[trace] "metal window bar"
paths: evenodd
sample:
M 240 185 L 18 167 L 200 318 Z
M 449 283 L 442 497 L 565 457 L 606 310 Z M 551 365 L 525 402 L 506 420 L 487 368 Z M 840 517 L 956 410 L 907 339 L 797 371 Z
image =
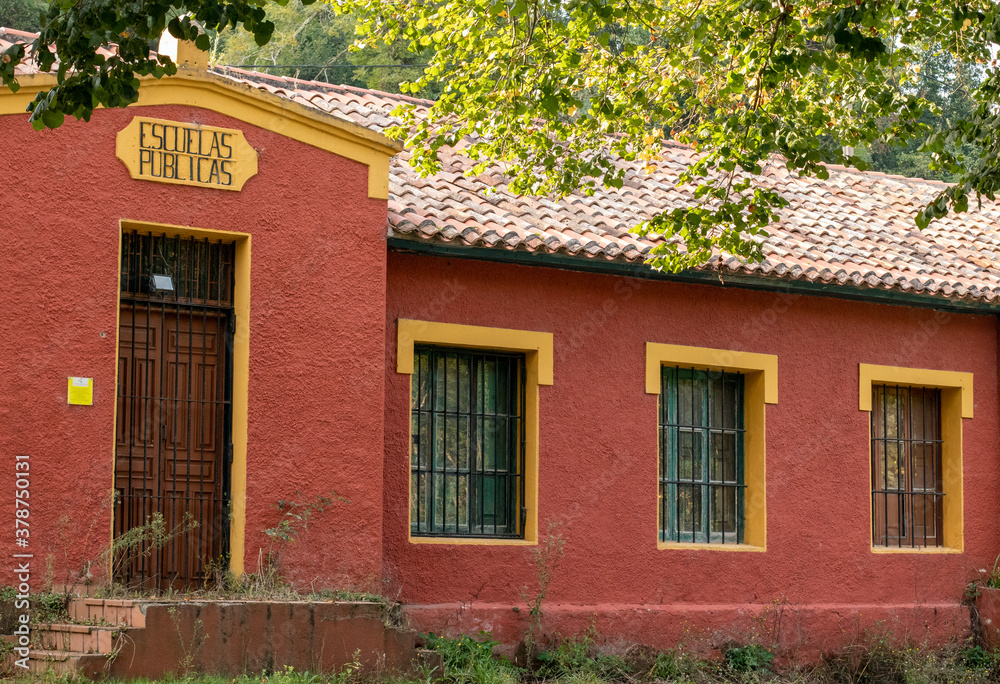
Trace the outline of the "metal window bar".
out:
M 146 541 L 130 546 L 116 562 L 120 582 L 150 588 L 176 588 L 199 585 L 206 579 L 208 565 L 224 563 L 227 546 L 231 448 L 232 361 L 234 265 L 234 245 L 202 239 L 129 232 L 122 235 L 120 348 L 119 353 L 119 431 L 116 458 L 115 538 L 148 524 L 158 513 L 169 541 L 151 548 Z M 153 273 L 171 275 L 174 292 L 155 292 L 150 281 Z M 215 347 L 209 356 L 209 340 Z
M 941 476 L 942 441 L 941 434 L 941 389 L 892 385 L 874 385 L 871 419 L 871 457 L 872 477 L 873 545 L 887 547 L 939 547 L 943 545 L 943 496 Z
M 524 429 L 526 373 L 524 355 L 481 352 L 422 345 L 415 347 L 414 374 L 411 387 L 411 535 L 420 536 L 523 538 L 524 531 Z
M 659 538 L 661 542 L 682 542 L 739 544 L 744 542 L 745 507 L 744 440 L 744 378 L 743 374 L 665 366 L 661 370 L 659 425 L 660 466 L 659 471 Z

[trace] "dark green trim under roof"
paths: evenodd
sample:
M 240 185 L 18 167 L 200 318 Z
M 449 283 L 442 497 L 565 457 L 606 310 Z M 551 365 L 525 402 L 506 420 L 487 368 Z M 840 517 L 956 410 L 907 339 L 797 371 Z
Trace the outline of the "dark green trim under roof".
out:
M 568 270 L 633 277 L 642 279 L 701 284 L 722 287 L 782 292 L 802 295 L 821 296 L 884 304 L 934 309 L 943 311 L 984 314 L 1000 314 L 1000 303 L 948 299 L 942 296 L 860 287 L 849 285 L 818 283 L 802 280 L 727 273 L 721 276 L 716 272 L 688 271 L 674 274 L 658 272 L 641 263 L 632 263 L 548 253 L 543 254 L 526 251 L 478 247 L 468 247 L 389 236 L 388 243 L 389 249 L 443 257 L 547 267 Z

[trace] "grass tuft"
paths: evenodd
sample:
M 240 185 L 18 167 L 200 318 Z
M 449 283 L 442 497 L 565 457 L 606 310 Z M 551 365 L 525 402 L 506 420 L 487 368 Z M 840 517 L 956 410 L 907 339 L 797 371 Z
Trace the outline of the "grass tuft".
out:
M 480 632 L 478 639 L 468 636 L 453 638 L 442 637 L 432 633 L 425 636 L 428 647 L 441 654 L 444 662 L 444 671 L 436 679 L 457 684 L 517 684 L 522 678 L 522 671 L 504 658 L 495 656 L 493 652 L 498 643 L 486 632 Z

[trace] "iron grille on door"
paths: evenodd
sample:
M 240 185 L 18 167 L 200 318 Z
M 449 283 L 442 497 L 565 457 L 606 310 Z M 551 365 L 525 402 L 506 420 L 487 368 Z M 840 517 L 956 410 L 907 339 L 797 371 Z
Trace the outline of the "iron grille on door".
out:
M 150 588 L 185 587 L 204 582 L 208 565 L 223 562 L 227 547 L 231 446 L 231 358 L 233 320 L 234 246 L 202 239 L 161 236 L 128 232 L 122 238 L 117 426 L 115 480 L 116 579 L 128 585 Z
M 524 402 L 525 368 L 523 355 L 478 352 L 466 350 L 418 346 L 415 350 L 415 368 L 411 388 L 411 534 L 418 536 L 499 537 L 522 537 L 524 528 Z
M 877 546 L 920 547 L 942 545 L 942 482 L 941 389 L 874 385 L 871 425 L 873 544 Z

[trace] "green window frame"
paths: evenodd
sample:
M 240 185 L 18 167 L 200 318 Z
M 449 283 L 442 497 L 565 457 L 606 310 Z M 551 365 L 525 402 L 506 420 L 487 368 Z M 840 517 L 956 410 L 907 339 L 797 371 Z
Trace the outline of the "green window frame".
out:
M 660 512 L 660 541 L 717 544 L 742 544 L 744 540 L 745 514 L 745 471 L 744 374 L 670 366 L 662 366 L 659 425 L 660 458 L 659 481 Z
M 411 448 L 410 523 L 412 536 L 444 537 L 523 538 L 525 522 L 524 430 L 526 369 L 524 355 L 421 345 L 414 347 L 414 373 L 411 380 Z

